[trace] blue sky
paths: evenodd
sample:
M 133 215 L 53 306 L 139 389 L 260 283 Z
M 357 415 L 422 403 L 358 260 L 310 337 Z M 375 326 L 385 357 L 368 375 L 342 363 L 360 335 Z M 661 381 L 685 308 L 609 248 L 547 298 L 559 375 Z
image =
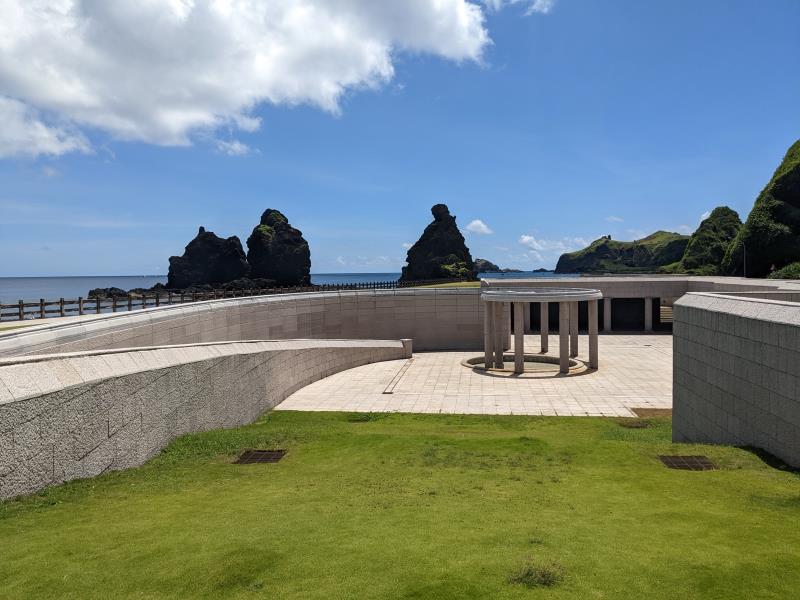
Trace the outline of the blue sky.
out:
M 124 129 L 116 118 L 95 118 L 62 100 L 66 93 L 54 82 L 49 94 L 23 86 L 0 64 L 0 93 L 23 117 L 20 136 L 40 125 L 56 133 L 40 151 L 25 151 L 34 142 L 0 142 L 0 276 L 165 274 L 169 255 L 180 253 L 201 224 L 221 236 L 238 235 L 244 243 L 264 208 L 280 208 L 311 243 L 312 272 L 398 272 L 406 257 L 404 245 L 415 241 L 430 219 L 430 206 L 445 202 L 456 216 L 473 254 L 504 266 L 529 269 L 554 266 L 558 255 L 608 233 L 617 239 L 635 239 L 658 229 L 690 232 L 709 209 L 727 203 L 744 217 L 786 150 L 800 135 L 800 79 L 795 71 L 800 49 L 800 3 L 795 0 L 674 2 L 542 0 L 480 5 L 481 27 L 492 42 L 471 30 L 472 42 L 459 33 L 448 48 L 420 41 L 406 30 L 382 37 L 389 51 L 369 74 L 347 80 L 352 68 L 314 58 L 325 83 L 325 69 L 336 68 L 340 88 L 332 101 L 314 91 L 282 96 L 282 86 L 294 91 L 292 73 L 249 97 L 224 102 L 247 105 L 229 120 L 183 130 L 147 115 L 162 100 L 144 97 L 125 114 L 138 129 Z M 310 76 L 302 85 L 328 90 Z M 94 114 L 116 105 L 107 100 Z M 370 22 L 380 30 L 383 15 Z M 143 60 L 130 77 L 141 75 Z

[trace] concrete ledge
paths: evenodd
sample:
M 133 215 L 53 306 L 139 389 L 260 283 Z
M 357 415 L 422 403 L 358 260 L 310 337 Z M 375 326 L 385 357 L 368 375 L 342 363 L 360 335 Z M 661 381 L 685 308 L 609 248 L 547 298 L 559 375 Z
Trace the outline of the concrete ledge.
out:
M 794 466 L 800 466 L 800 304 L 775 298 L 794 298 L 793 294 L 768 293 L 739 295 L 704 293 L 689 293 L 675 303 L 673 338 L 674 343 L 673 396 L 673 441 L 714 443 L 760 447 Z
M 345 369 L 378 361 L 405 358 L 411 351 L 408 341 L 348 340 L 291 340 L 237 342 L 78 353 L 0 360 L 0 500 L 30 493 L 50 485 L 142 464 L 173 439 L 186 433 L 246 425 L 303 386 Z

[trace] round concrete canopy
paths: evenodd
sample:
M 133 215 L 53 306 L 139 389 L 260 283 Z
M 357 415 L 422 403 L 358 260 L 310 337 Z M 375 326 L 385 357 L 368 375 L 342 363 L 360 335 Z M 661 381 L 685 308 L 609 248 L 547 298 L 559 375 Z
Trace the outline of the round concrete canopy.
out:
M 486 290 L 481 292 L 481 300 L 492 302 L 572 302 L 594 300 L 598 300 L 604 297 L 598 289 L 576 288 L 514 288 L 510 289 Z

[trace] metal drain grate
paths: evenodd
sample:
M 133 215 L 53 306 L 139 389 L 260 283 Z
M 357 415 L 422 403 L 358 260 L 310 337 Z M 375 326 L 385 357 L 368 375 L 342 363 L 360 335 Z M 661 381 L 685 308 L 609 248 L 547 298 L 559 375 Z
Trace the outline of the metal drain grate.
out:
M 234 463 L 236 464 L 276 463 L 281 460 L 286 453 L 286 450 L 247 450 L 242 453 Z
M 665 466 L 671 469 L 695 471 L 703 471 L 716 470 L 718 467 L 705 456 L 696 455 L 692 456 L 668 455 L 659 455 L 658 457 Z
M 653 424 L 647 420 L 641 419 L 623 418 L 625 419 L 620 419 L 616 422 L 622 427 L 632 429 L 643 429 L 650 428 Z

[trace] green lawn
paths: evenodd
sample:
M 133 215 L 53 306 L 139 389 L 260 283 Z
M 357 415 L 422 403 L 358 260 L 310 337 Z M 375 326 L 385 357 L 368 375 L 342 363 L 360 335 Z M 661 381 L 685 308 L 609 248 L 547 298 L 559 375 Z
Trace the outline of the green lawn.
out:
M 387 415 L 273 412 L 249 427 L 183 437 L 142 468 L 64 485 L 20 501 L 0 503 L 0 598 L 57 598 L 617 598 L 793 598 L 800 589 L 800 477 L 774 469 L 743 449 L 671 445 L 669 419 L 653 419 L 651 429 L 627 429 L 612 419 Z M 723 468 L 711 473 L 666 470 L 655 457 L 660 453 L 706 454 Z M 230 460 L 244 448 L 287 448 L 283 462 L 271 465 L 233 465 Z

